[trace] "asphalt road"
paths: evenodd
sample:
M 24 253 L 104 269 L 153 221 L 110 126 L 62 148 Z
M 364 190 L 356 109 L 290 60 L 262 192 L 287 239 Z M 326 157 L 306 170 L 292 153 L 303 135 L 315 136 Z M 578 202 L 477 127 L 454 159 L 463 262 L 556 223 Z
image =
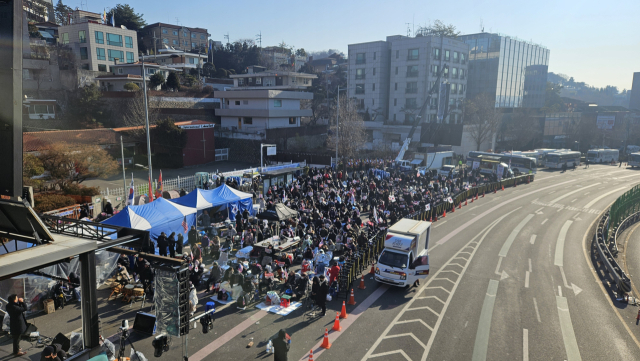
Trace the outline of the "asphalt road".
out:
M 331 327 L 343 300 L 330 302 L 327 316 L 321 319 L 305 319 L 302 309 L 284 317 L 253 309 L 239 311 L 233 306 L 217 310 L 213 332 L 203 336 L 199 326 L 190 333 L 187 347 L 192 360 L 226 359 L 231 360 L 253 360 L 273 357 L 264 353 L 266 341 L 284 327 L 292 337 L 289 360 L 306 360 L 310 349 L 314 349 L 314 360 L 639 360 L 640 347 L 630 332 L 629 322 L 621 322 L 620 312 L 604 291 L 600 280 L 595 277 L 585 234 L 600 212 L 640 179 L 639 171 L 593 164 L 590 169 L 580 168 L 574 171 L 539 171 L 535 182 L 487 195 L 434 223 L 430 243 L 431 275 L 418 288 L 402 289 L 376 284 L 369 275 L 365 277 L 367 290 L 355 290 L 357 305 L 347 307 L 349 318 L 342 321 L 343 331 L 329 334 L 332 346 L 328 351 L 318 348 L 325 329 Z M 183 351 L 176 339 L 166 359 L 178 359 Z M 151 338 L 136 342 L 136 347 L 151 355 Z M 251 337 L 256 345 L 246 348 Z

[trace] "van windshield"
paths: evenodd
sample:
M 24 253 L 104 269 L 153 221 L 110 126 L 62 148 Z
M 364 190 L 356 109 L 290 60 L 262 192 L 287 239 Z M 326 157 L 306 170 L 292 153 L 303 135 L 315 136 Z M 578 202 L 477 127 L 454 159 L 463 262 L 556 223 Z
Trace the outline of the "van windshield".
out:
M 408 263 L 408 256 L 407 254 L 383 251 L 379 259 L 379 264 L 397 268 L 406 268 Z

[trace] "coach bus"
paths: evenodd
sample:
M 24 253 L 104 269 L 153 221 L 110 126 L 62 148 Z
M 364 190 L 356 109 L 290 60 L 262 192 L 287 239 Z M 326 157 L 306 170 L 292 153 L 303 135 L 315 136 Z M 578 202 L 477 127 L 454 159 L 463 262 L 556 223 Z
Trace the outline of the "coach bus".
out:
M 611 163 L 612 161 L 617 162 L 619 158 L 619 150 L 615 149 L 592 149 L 587 152 L 587 158 L 590 163 Z
M 520 154 L 499 154 L 486 152 L 474 151 L 469 151 L 467 159 L 467 166 L 471 168 L 474 161 L 480 161 L 481 156 L 488 156 L 499 157 L 501 162 L 506 163 L 508 166 L 510 163 L 510 169 L 516 172 L 516 171 L 523 174 L 528 174 L 531 170 L 531 173 L 536 174 L 537 172 L 537 160 L 534 158 L 524 156 Z
M 640 153 L 631 153 L 629 156 L 628 165 L 632 167 L 640 167 Z
M 546 157 L 546 166 L 549 168 L 553 168 L 560 169 L 565 163 L 569 167 L 576 166 L 580 166 L 580 161 L 581 153 L 576 151 L 567 151 L 563 152 L 548 153 Z

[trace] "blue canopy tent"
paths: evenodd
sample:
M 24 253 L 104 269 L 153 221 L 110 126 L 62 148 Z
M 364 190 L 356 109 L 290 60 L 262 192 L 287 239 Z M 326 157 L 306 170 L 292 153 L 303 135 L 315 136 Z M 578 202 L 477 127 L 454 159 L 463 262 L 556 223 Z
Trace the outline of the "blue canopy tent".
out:
M 158 236 L 163 232 L 168 236 L 173 232 L 178 233 L 187 234 L 183 223 L 186 223 L 187 229 L 196 224 L 196 209 L 173 203 L 163 198 L 160 198 L 148 204 L 137 206 L 127 206 L 120 212 L 101 223 L 143 230 L 149 230 L 150 236 L 152 240 L 157 240 Z
M 203 210 L 215 207 L 219 210 L 229 209 L 229 216 L 230 220 L 235 221 L 235 214 L 238 212 L 242 213 L 246 209 L 251 215 L 255 215 L 252 202 L 252 194 L 241 192 L 224 184 L 214 189 L 210 190 L 195 189 L 185 196 L 168 201 L 186 207 L 194 208 L 198 210 Z

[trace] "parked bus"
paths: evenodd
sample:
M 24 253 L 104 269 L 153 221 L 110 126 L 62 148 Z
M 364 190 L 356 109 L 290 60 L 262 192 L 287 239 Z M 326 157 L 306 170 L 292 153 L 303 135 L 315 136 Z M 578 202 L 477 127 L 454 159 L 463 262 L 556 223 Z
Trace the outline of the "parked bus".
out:
M 548 153 L 546 159 L 546 167 L 551 168 L 560 169 L 566 163 L 568 167 L 576 166 L 580 166 L 580 161 L 581 153 L 576 151 L 564 151 L 562 152 Z
M 480 156 L 488 156 L 499 157 L 501 162 L 505 163 L 511 167 L 510 170 L 524 174 L 528 174 L 531 170 L 531 173 L 536 174 L 537 172 L 537 160 L 534 158 L 527 157 L 520 154 L 499 154 L 486 152 L 474 151 L 469 151 L 467 159 L 467 166 L 472 167 L 474 161 L 480 161 Z
M 619 150 L 615 149 L 592 149 L 587 152 L 587 158 L 590 163 L 609 163 L 613 161 L 617 162 L 619 158 Z
M 640 167 L 640 153 L 631 153 L 629 156 L 628 165 L 632 167 Z

